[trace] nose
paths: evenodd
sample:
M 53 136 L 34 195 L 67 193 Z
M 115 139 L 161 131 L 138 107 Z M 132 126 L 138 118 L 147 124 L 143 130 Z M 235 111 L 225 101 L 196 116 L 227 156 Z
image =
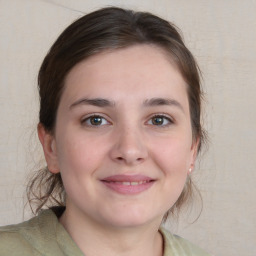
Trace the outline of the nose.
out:
M 118 162 L 116 163 L 122 164 L 131 165 L 129 166 L 137 165 L 145 161 L 148 156 L 148 152 L 145 141 L 144 142 L 143 137 L 142 135 L 138 130 L 129 128 L 123 129 L 121 128 L 114 136 L 114 141 L 112 149 L 111 147 L 110 155 L 113 161 Z

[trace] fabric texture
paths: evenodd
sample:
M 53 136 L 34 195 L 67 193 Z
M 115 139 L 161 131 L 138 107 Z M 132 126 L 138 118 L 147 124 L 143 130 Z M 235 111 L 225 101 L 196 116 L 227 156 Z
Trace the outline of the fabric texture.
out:
M 0 227 L 0 256 L 51 256 L 82 256 L 84 255 L 69 235 L 58 219 L 60 215 L 60 209 L 56 208 L 51 210 L 44 210 L 37 216 L 25 222 L 15 225 Z M 163 228 L 161 228 L 160 231 L 164 240 L 164 252 L 163 256 L 210 256 L 210 255 L 181 237 L 172 234 Z

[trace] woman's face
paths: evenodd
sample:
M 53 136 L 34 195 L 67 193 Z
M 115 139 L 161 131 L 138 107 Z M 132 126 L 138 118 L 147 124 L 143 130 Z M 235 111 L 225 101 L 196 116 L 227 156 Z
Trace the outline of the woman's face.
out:
M 57 115 L 55 134 L 52 138 L 53 158 L 47 157 L 48 166 L 56 166 L 61 174 L 67 195 L 67 211 L 74 216 L 81 216 L 102 225 L 109 225 L 113 227 L 128 227 L 145 224 L 156 221 L 161 222 L 163 216 L 173 205 L 181 193 L 185 183 L 188 171 L 195 158 L 196 152 L 196 147 L 193 143 L 188 99 L 185 82 L 177 68 L 167 60 L 166 55 L 163 51 L 156 47 L 145 45 L 139 45 L 124 49 L 98 54 L 76 65 L 67 76 Z

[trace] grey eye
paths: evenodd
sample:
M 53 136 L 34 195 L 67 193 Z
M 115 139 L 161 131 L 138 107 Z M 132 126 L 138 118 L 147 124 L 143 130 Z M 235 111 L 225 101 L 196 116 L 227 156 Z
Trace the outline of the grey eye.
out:
M 98 116 L 93 116 L 95 117 L 90 117 L 90 119 L 89 120 L 91 125 L 101 125 L 102 123 L 102 117 Z
M 149 120 L 148 124 L 156 126 L 166 126 L 174 122 L 170 119 L 172 118 L 169 118 L 163 115 L 156 115 L 154 116 Z
M 152 124 L 157 125 L 162 125 L 164 122 L 164 118 L 160 116 L 156 116 L 158 117 L 153 117 L 152 120 Z
M 82 119 L 82 124 L 84 124 L 88 126 L 100 126 L 105 125 L 110 123 L 107 120 L 101 116 L 97 115 L 92 115 L 94 116 L 90 116 L 83 120 Z

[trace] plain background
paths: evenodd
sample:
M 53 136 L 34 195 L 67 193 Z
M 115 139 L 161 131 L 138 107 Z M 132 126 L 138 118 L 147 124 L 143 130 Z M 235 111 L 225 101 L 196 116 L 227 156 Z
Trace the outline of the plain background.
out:
M 192 224 L 194 213 L 189 211 L 182 215 L 179 222 L 174 221 L 170 226 L 172 231 L 183 236 L 204 248 L 214 255 L 223 256 L 256 256 L 256 101 L 256 0 L 189 0 L 132 0 L 120 1 L 96 0 L 92 1 L 80 0 L 0 0 L 0 114 L 1 118 L 0 135 L 0 225 L 20 222 L 29 217 L 29 207 L 24 211 L 24 194 L 27 175 L 38 168 L 37 162 L 42 157 L 36 134 L 38 103 L 36 84 L 37 72 L 44 56 L 55 39 L 66 26 L 82 15 L 98 8 L 113 5 L 152 12 L 175 23 L 182 31 L 186 43 L 198 61 L 203 73 L 203 86 L 206 93 L 205 113 L 204 122 L 211 141 L 208 150 L 203 157 L 194 174 L 194 179 L 201 191 L 204 202 L 203 212 L 198 220 Z

